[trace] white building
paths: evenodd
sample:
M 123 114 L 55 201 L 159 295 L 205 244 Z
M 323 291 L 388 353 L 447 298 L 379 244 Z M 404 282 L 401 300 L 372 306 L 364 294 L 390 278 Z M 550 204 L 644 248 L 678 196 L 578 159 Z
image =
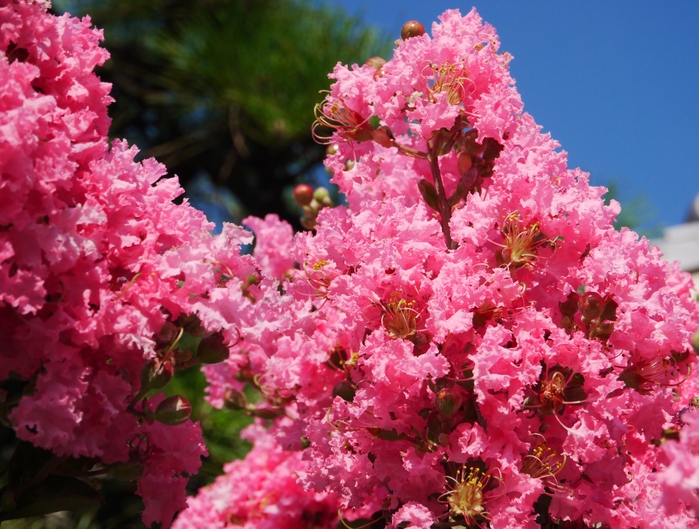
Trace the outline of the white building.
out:
M 663 238 L 650 241 L 659 247 L 668 261 L 679 261 L 681 269 L 691 273 L 694 279 L 695 287 L 699 291 L 699 194 L 693 202 L 688 218 L 688 222 L 663 229 Z

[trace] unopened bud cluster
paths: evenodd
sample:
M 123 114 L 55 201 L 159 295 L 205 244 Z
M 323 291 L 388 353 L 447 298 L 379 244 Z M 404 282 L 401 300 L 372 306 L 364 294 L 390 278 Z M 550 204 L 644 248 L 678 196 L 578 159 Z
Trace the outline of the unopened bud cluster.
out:
M 309 184 L 298 184 L 293 191 L 293 197 L 296 204 L 301 207 L 304 213 L 300 220 L 301 224 L 305 229 L 310 230 L 314 229 L 318 213 L 323 209 L 334 205 L 327 188 L 320 186 L 314 190 Z

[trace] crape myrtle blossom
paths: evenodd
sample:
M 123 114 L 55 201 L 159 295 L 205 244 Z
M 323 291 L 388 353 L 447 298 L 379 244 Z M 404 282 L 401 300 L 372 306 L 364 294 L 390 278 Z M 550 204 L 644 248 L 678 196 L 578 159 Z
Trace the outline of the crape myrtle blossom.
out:
M 667 510 L 674 513 L 678 508 L 678 498 L 695 516 L 699 515 L 699 413 L 695 411 L 688 412 L 681 415 L 681 419 L 685 426 L 680 430 L 678 442 L 669 440 L 663 447 L 664 455 L 667 459 L 667 466 L 654 477 L 660 482 L 662 495 L 661 500 Z
M 301 452 L 283 450 L 270 432 L 260 425 L 256 424 L 248 427 L 241 436 L 255 443 L 254 447 L 244 460 L 228 463 L 224 468 L 225 474 L 218 477 L 214 484 L 202 490 L 198 496 L 189 500 L 190 506 L 173 524 L 173 529 L 221 529 L 232 526 L 248 529 L 306 529 L 311 527 L 315 529 L 331 529 L 338 526 L 338 501 L 329 494 L 306 491 L 297 482 L 296 472 L 306 467 Z
M 0 1 L 0 314 L 0 415 L 24 443 L 18 448 L 52 454 L 38 474 L 51 475 L 55 488 L 85 491 L 87 481 L 77 483 L 78 478 L 110 472 L 135 480 L 145 505 L 144 523 L 168 526 L 175 513 L 186 506 L 184 488 L 190 475 L 197 471 L 206 452 L 199 426 L 188 419 L 190 405 L 182 398 L 147 393 L 162 388 L 177 369 L 222 360 L 238 337 L 236 328 L 258 286 L 248 278 L 258 272 L 251 258 L 239 256 L 239 245 L 252 239 L 242 228 L 227 226 L 219 237 L 211 237 L 205 216 L 185 203 L 176 206 L 172 200 L 183 192 L 176 179 L 162 179 L 166 168 L 151 159 L 135 163 L 136 149 L 121 141 L 107 144 L 109 87 L 92 72 L 109 57 L 99 45 L 102 33 L 90 27 L 90 20 L 47 14 L 45 3 Z M 32 512 L 33 504 L 47 499 L 35 490 L 48 490 L 35 475 L 15 476 L 4 492 L 0 520 Z M 219 313 L 214 305 L 222 298 L 238 310 Z
M 178 369 L 205 363 L 211 404 L 239 408 L 259 417 L 245 435 L 256 445 L 245 460 L 227 465 L 227 474 L 197 496 L 177 520 L 178 527 L 333 527 L 341 520 L 352 526 L 533 528 L 538 527 L 642 528 L 698 526 L 694 443 L 699 379 L 689 337 L 699 325 L 697 305 L 689 298 L 690 279 L 633 232 L 611 227 L 619 204 L 603 205 L 603 189 L 590 187 L 587 174 L 566 168 L 566 156 L 523 109 L 495 32 L 476 15 L 447 11 L 428 36 L 416 22 L 409 25 L 390 62 L 375 57 L 362 66 L 335 67 L 332 87 L 316 110 L 315 137 L 329 145 L 327 164 L 349 207 L 331 207 L 320 194 L 301 193 L 312 232 L 296 234 L 275 216 L 245 220 L 257 237 L 253 256 L 240 256 L 240 246 L 252 242 L 250 233 L 230 224 L 215 238 L 201 212 L 172 202 L 182 190 L 153 159 L 135 163 L 136 148 L 107 140 L 109 89 L 91 70 L 108 58 L 88 20 L 46 14 L 46 2 L 0 2 L 0 277 L 0 411 L 22 441 L 16 450 L 45 462 L 32 474 L 15 464 L 0 503 L 0 521 L 31 510 L 38 490 L 69 489 L 89 498 L 87 477 L 107 473 L 136 480 L 145 505 L 144 523 L 166 526 L 185 504 L 184 487 L 206 451 L 185 399 L 158 393 Z M 250 387 L 262 396 L 249 402 Z
M 590 187 L 587 173 L 567 168 L 566 155 L 523 109 L 494 30 L 473 11 L 463 18 L 458 11 L 446 11 L 429 34 L 414 30 L 398 43 L 392 60 L 372 59 L 362 66 L 337 66 L 330 77 L 335 80 L 316 112 L 315 137 L 329 145 L 326 163 L 349 206 L 319 210 L 314 231 L 295 235 L 273 218 L 254 222 L 253 229 L 291 251 L 292 260 L 261 243 L 254 254 L 278 281 L 279 298 L 261 300 L 274 312 L 262 323 L 240 328 L 240 347 L 225 363 L 207 367 L 212 403 L 252 407 L 241 398 L 245 385 L 256 387 L 266 399 L 256 406 L 284 419 L 272 429 L 284 449 L 302 450 L 304 465 L 295 471 L 308 491 L 336 496 L 344 518 L 393 527 L 479 527 L 508 528 L 563 527 L 618 528 L 695 527 L 696 491 L 691 467 L 672 462 L 676 432 L 687 442 L 679 412 L 696 404 L 696 358 L 689 341 L 699 322 L 699 310 L 690 297 L 691 279 L 634 232 L 612 228 L 619 204 L 604 205 L 602 188 Z M 199 501 L 216 494 L 203 491 Z

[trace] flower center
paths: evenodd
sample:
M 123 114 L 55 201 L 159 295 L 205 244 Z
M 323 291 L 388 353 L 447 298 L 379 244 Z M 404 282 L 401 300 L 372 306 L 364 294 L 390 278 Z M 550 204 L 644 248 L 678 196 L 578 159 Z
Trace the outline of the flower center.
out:
M 468 78 L 465 67 L 458 67 L 448 62 L 438 66 L 433 64 L 429 66 L 434 72 L 434 76 L 427 81 L 428 92 L 431 101 L 436 102 L 436 94 L 441 93 L 446 93 L 448 103 L 452 105 L 457 105 L 461 103 L 465 96 L 465 82 L 468 81 L 472 83 Z
M 462 468 L 457 474 L 456 478 L 446 478 L 453 481 L 453 487 L 442 496 L 446 496 L 446 503 L 449 505 L 451 517 L 455 517 L 462 516 L 467 526 L 476 522 L 477 518 L 486 516 L 485 506 L 484 489 L 487 485 L 490 479 L 490 475 L 483 473 L 480 469 L 473 467 L 467 468 Z
M 540 230 L 538 221 L 525 227 L 519 223 L 519 212 L 514 212 L 505 219 L 502 229 L 502 233 L 504 240 L 502 244 L 502 248 L 496 252 L 496 260 L 502 266 L 515 269 L 523 266 L 531 268 L 533 263 L 538 259 L 538 248 L 543 245 L 552 242 Z
M 343 138 L 360 142 L 372 139 L 373 127 L 367 118 L 362 117 L 358 112 L 349 108 L 342 99 L 329 102 L 327 95 L 325 100 L 314 107 L 314 114 L 316 119 L 312 127 L 312 135 L 317 142 L 323 144 L 330 144 L 332 140 L 332 136 L 325 136 L 318 133 L 317 127 L 325 127 L 337 130 Z
M 401 297 L 399 293 L 392 293 L 388 301 L 383 303 L 383 307 L 382 324 L 390 336 L 395 339 L 401 338 L 411 340 L 417 335 L 419 314 L 414 308 L 415 300 L 408 301 Z
M 532 449 L 530 453 L 523 458 L 521 472 L 529 475 L 537 479 L 541 479 L 548 487 L 556 487 L 558 484 L 555 477 L 562 469 L 565 464 L 567 459 L 565 455 L 561 456 L 554 450 L 548 447 L 545 441 L 541 441 Z

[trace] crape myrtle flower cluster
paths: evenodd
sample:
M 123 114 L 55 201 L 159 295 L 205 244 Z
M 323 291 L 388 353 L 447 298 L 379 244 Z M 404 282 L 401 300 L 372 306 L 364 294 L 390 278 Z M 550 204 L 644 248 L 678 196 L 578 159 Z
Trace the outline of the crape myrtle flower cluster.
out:
M 296 234 L 275 215 L 245 220 L 256 236 L 253 257 L 239 254 L 253 236 L 232 224 L 214 237 L 202 213 L 173 201 L 182 190 L 153 159 L 135 163 L 136 148 L 107 140 L 109 89 L 92 71 L 108 58 L 88 20 L 47 15 L 45 2 L 0 0 L 0 337 L 0 418 L 20 439 L 0 495 L 0 521 L 35 514 L 47 503 L 73 509 L 99 497 L 91 484 L 102 473 L 138 481 L 146 525 L 166 526 L 186 505 L 184 487 L 206 450 L 186 399 L 161 392 L 176 371 L 203 364 L 213 406 L 236 408 L 258 417 L 244 435 L 256 445 L 246 459 L 226 465 L 226 474 L 200 493 L 175 521 L 176 527 L 377 527 L 606 528 L 699 527 L 697 420 L 699 381 L 690 339 L 699 322 L 690 279 L 633 232 L 611 227 L 619 204 L 604 205 L 601 188 L 590 187 L 586 173 L 566 168 L 566 156 L 524 110 L 493 28 L 483 24 L 476 12 L 447 11 L 429 36 L 418 22 L 408 23 L 390 61 L 372 57 L 364 66 L 336 66 L 330 90 L 316 109 L 315 138 L 329 146 L 326 164 L 349 206 L 335 208 L 325 192 L 302 187 L 294 194 L 312 231 Z
M 226 362 L 206 367 L 212 404 L 255 410 L 271 422 L 271 431 L 283 448 L 303 453 L 295 468 L 272 470 L 282 484 L 292 472 L 309 493 L 335 496 L 343 520 L 351 526 L 440 528 L 453 527 L 529 528 L 544 527 L 634 528 L 697 527 L 696 469 L 682 459 L 699 453 L 692 441 L 697 392 L 696 357 L 689 342 L 699 323 L 699 310 L 690 296 L 691 279 L 634 232 L 612 228 L 619 204 L 604 205 L 602 188 L 590 187 L 587 173 L 567 168 L 565 152 L 526 114 L 507 67 L 512 57 L 500 51 L 496 32 L 473 11 L 463 18 L 458 11 L 445 11 L 429 36 L 417 22 L 407 25 L 390 61 L 374 57 L 361 66 L 335 66 L 332 86 L 316 109 L 315 137 L 329 146 L 326 163 L 349 206 L 312 209 L 313 232 L 295 234 L 275 217 L 253 221 L 258 240 L 254 255 L 265 277 L 277 278 L 276 299 L 269 293 L 255 303 L 265 320 L 240 329 L 240 338 Z M 233 503 L 224 508 L 221 492 L 232 480 L 225 478 L 199 495 L 196 512 L 184 511 L 180 527 L 195 526 L 205 503 L 216 504 L 216 513 L 245 508 Z M 245 398 L 245 388 L 257 388 L 264 400 L 251 404 Z M 298 189 L 298 204 L 309 205 L 312 189 Z M 231 466 L 238 477 L 241 464 L 257 469 L 256 452 L 251 461 Z M 264 491 L 267 483 L 246 485 Z M 235 516 L 222 526 L 236 526 Z
M 172 200 L 183 192 L 176 179 L 161 179 L 166 169 L 152 159 L 134 162 L 137 150 L 120 141 L 107 143 L 109 87 L 92 72 L 109 57 L 99 45 L 102 33 L 90 28 L 90 20 L 47 14 L 46 3 L 4 0 L 0 2 L 0 336 L 0 419 L 14 430 L 21 441 L 10 464 L 8 482 L 0 491 L 0 520 L 44 513 L 47 505 L 82 506 L 101 499 L 90 481 L 103 473 L 138 481 L 137 491 L 145 503 L 144 522 L 168 527 L 175 513 L 186 506 L 184 489 L 190 475 L 196 473 L 206 452 L 199 425 L 189 420 L 190 404 L 182 397 L 157 393 L 179 368 L 220 361 L 228 355 L 228 344 L 235 343 L 237 319 L 242 318 L 259 281 L 248 279 L 257 273 L 251 258 L 240 256 L 239 244 L 252 242 L 249 233 L 232 225 L 214 239 L 205 216 L 185 203 L 176 206 Z M 223 315 L 213 308 L 222 298 L 237 310 Z

